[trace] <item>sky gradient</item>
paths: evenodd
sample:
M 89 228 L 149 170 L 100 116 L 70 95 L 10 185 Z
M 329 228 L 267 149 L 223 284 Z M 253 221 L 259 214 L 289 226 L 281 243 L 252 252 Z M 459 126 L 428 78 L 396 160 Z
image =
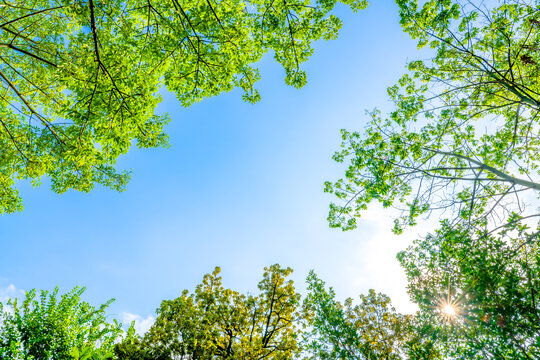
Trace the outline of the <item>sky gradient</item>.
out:
M 255 105 L 244 103 L 238 90 L 199 102 L 188 109 L 182 108 L 174 96 L 165 92 L 158 111 L 170 113 L 172 120 L 167 128 L 171 145 L 170 149 L 133 150 L 119 161 L 118 168 L 134 170 L 127 192 L 119 193 L 99 187 L 87 194 L 72 191 L 59 195 L 51 191 L 46 180 L 39 189 L 20 181 L 19 186 L 25 205 L 24 212 L 0 217 L 0 301 L 9 296 L 19 296 L 22 290 L 60 288 L 64 293 L 76 285 L 86 286 L 85 299 L 95 306 L 115 297 L 108 314 L 122 320 L 150 318 L 162 300 L 177 297 L 183 289 L 193 290 L 205 274 L 220 266 L 226 287 L 254 293 L 264 267 L 276 263 L 294 268 L 294 281 L 301 292 L 305 289 L 304 280 L 311 268 L 336 291 L 338 298 L 355 297 L 371 288 L 389 294 L 398 310 L 411 313 L 415 307 L 407 301 L 405 278 L 394 255 L 423 229 L 414 229 L 399 237 L 391 235 L 392 220 L 389 212 L 373 206 L 359 222 L 359 229 L 349 232 L 329 229 L 326 218 L 331 196 L 323 193 L 323 182 L 340 178 L 345 168 L 330 159 L 340 143 L 339 129 L 363 130 L 366 120 L 365 109 L 378 108 L 388 112 L 391 107 L 386 91 L 404 73 L 406 62 L 420 57 L 414 42 L 400 30 L 397 9 L 391 1 L 374 1 L 366 10 L 355 14 L 341 6 L 337 12 L 344 25 L 337 40 L 315 43 L 315 54 L 304 67 L 308 74 L 308 84 L 299 90 L 284 85 L 284 72 L 269 53 L 259 64 L 262 80 L 257 84 L 263 99 Z

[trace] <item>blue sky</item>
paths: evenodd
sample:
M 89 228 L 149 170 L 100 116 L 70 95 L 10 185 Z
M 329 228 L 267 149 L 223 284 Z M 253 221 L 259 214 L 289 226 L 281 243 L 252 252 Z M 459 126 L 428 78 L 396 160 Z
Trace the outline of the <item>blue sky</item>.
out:
M 371 288 L 390 294 L 399 311 L 413 311 L 405 292 L 405 279 L 394 256 L 419 230 L 397 238 L 391 234 L 391 216 L 375 206 L 370 209 L 355 231 L 345 233 L 328 227 L 326 219 L 330 196 L 323 193 L 323 181 L 339 179 L 345 169 L 330 158 L 340 143 L 339 129 L 343 128 L 363 130 L 366 118 L 363 111 L 376 107 L 387 111 L 391 108 L 385 91 L 404 71 L 406 62 L 419 57 L 415 44 L 400 30 L 397 9 L 392 1 L 373 1 L 367 10 L 354 14 L 343 6 L 337 10 L 344 23 L 338 40 L 316 43 L 314 57 L 304 66 L 308 73 L 308 84 L 299 91 L 284 84 L 284 72 L 269 53 L 260 63 L 262 79 L 258 85 L 263 99 L 255 105 L 245 104 L 237 90 L 201 102 L 188 109 L 182 108 L 173 95 L 165 93 L 158 112 L 169 112 L 172 120 L 167 129 L 171 145 L 170 149 L 134 150 L 120 160 L 119 167 L 133 170 L 132 181 L 124 193 L 98 188 L 88 194 L 71 191 L 61 195 L 53 193 L 46 182 L 37 189 L 26 183 L 18 183 L 25 205 L 24 212 L 0 217 L 0 298 L 20 294 L 21 289 L 51 289 L 58 285 L 64 292 L 79 284 L 87 287 L 85 299 L 95 305 L 116 297 L 109 314 L 127 320 L 126 314 L 143 318 L 153 315 L 161 300 L 177 297 L 184 288 L 192 290 L 202 277 L 216 266 L 221 266 L 225 285 L 239 291 L 255 291 L 265 266 L 275 263 L 292 267 L 296 284 L 301 291 L 310 268 L 335 289 L 339 298 L 355 297 Z

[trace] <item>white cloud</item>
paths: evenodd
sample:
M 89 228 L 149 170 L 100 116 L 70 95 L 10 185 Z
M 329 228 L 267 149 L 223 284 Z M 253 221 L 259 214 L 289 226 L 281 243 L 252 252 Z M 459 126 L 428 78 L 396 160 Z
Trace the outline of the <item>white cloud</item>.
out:
M 385 209 L 379 204 L 372 204 L 368 211 L 364 212 L 359 224 L 359 228 L 363 225 L 367 225 L 370 231 L 351 251 L 355 252 L 360 261 L 351 268 L 351 273 L 355 272 L 358 276 L 349 276 L 350 288 L 363 289 L 371 288 L 390 296 L 392 303 L 399 312 L 412 314 L 418 309 L 417 305 L 410 301 L 406 288 L 407 284 L 406 274 L 396 258 L 398 252 L 407 248 L 413 240 L 422 237 L 428 232 L 438 228 L 439 214 L 436 214 L 428 219 L 419 220 L 419 225 L 411 228 L 405 228 L 402 235 L 395 235 L 390 231 L 394 225 L 393 219 L 400 214 L 394 209 Z
M 127 312 L 123 312 L 121 316 L 121 321 L 124 326 L 129 327 L 134 320 L 135 322 L 135 329 L 138 334 L 142 335 L 147 332 L 155 321 L 154 317 L 150 315 L 144 318 L 141 316 L 136 314 L 132 314 Z
M 10 299 L 21 298 L 25 293 L 23 290 L 19 289 L 13 284 L 10 284 L 6 287 L 0 287 L 0 301 L 1 303 L 5 303 Z
M 0 302 L 3 306 L 3 311 L 13 315 L 14 311 L 12 306 L 7 306 L 6 304 L 8 300 L 17 298 L 21 299 L 25 294 L 24 290 L 18 289 L 14 284 L 10 284 L 4 287 L 0 287 Z M 3 278 L 1 280 L 8 280 Z

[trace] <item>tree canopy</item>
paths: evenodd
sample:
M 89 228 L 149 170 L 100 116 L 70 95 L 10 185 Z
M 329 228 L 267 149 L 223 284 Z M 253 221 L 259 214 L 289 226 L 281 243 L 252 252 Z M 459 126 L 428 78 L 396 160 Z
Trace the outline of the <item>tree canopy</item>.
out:
M 24 300 L 20 302 L 16 299 L 10 300 L 4 306 L 0 301 L 0 360 L 17 360 L 42 359 L 53 360 L 78 359 L 99 360 L 110 359 L 114 356 L 113 349 L 114 343 L 119 340 L 122 333 L 121 325 L 115 321 L 111 323 L 106 321 L 105 310 L 112 300 L 96 308 L 80 299 L 85 289 L 77 287 L 68 293 L 58 296 L 58 288 L 51 292 L 42 290 L 38 297 L 35 290 L 27 292 Z
M 282 269 L 278 264 L 265 269 L 262 279 L 258 286 L 260 293 L 256 296 L 237 292 L 223 287 L 219 267 L 213 273 L 205 275 L 202 282 L 191 295 L 186 289 L 177 299 L 163 301 L 157 310 L 158 316 L 154 324 L 142 339 L 127 338 L 125 343 L 118 345 L 116 352 L 126 359 L 137 357 L 144 359 L 240 359 L 260 360 L 265 359 L 283 360 L 296 358 L 300 350 L 300 339 L 302 314 L 299 294 L 295 290 L 292 280 L 286 280 L 293 270 L 289 268 Z
M 107 322 L 105 312 L 110 301 L 96 309 L 80 299 L 84 288 L 76 288 L 60 297 L 56 288 L 51 294 L 43 290 L 37 300 L 35 290 L 28 292 L 22 303 L 11 299 L 0 311 L 0 359 L 143 360 L 197 359 L 264 360 L 324 359 L 349 360 L 402 359 L 421 360 L 490 358 L 497 359 L 530 359 L 538 357 L 538 319 L 535 311 L 534 284 L 538 277 L 538 262 L 512 258 L 495 242 L 480 248 L 465 248 L 457 255 L 453 247 L 458 238 L 467 234 L 447 234 L 437 233 L 439 241 L 428 239 L 415 245 L 400 255 L 410 281 L 410 290 L 422 311 L 414 315 L 402 315 L 395 311 L 388 296 L 372 291 L 360 296 L 357 304 L 350 297 L 343 302 L 338 301 L 332 288 L 327 288 L 312 270 L 307 278 L 307 294 L 302 302 L 289 276 L 293 270 L 275 265 L 265 268 L 258 295 L 234 291 L 223 286 L 219 268 L 206 275 L 192 294 L 185 289 L 177 299 L 163 301 L 157 310 L 158 316 L 151 329 L 141 336 L 135 333 L 134 322 L 125 333 L 117 321 Z M 493 266 L 486 258 L 497 257 L 501 264 L 495 271 L 489 267 L 478 277 L 478 268 Z M 530 283 L 518 281 L 526 273 Z M 453 305 L 454 313 L 444 309 Z M 460 274 L 451 278 L 452 273 Z
M 354 305 L 351 298 L 346 299 L 344 305 L 335 299 L 335 294 L 332 288 L 326 290 L 324 281 L 321 281 L 312 270 L 307 278 L 308 288 L 308 294 L 304 302 L 308 314 L 307 318 L 312 332 L 305 334 L 306 347 L 310 355 L 308 359 L 349 359 L 353 360 L 374 359 L 402 359 L 407 355 L 406 345 L 410 332 L 410 316 L 405 316 L 397 313 L 390 303 L 390 298 L 383 294 L 379 294 L 372 290 L 366 295 L 360 295 L 360 305 Z
M 333 193 L 344 203 L 332 205 L 329 217 L 330 225 L 346 230 L 356 227 L 356 219 L 372 200 L 380 201 L 385 207 L 394 206 L 403 209 L 402 216 L 396 219 L 395 231 L 400 232 L 403 226 L 415 224 L 419 215 L 443 213 L 454 224 L 463 224 L 474 229 L 489 228 L 494 231 L 504 230 L 505 219 L 512 218 L 513 223 L 527 224 L 526 219 L 538 224 L 539 164 L 538 109 L 540 89 L 537 79 L 540 63 L 536 49 L 540 41 L 540 24 L 538 8 L 525 2 L 514 1 L 489 9 L 464 1 L 430 0 L 420 7 L 415 1 L 398 1 L 403 28 L 419 42 L 419 47 L 430 46 L 435 56 L 429 61 L 410 61 L 407 73 L 388 92 L 395 104 L 395 110 L 386 118 L 377 110 L 370 113 L 372 119 L 365 133 L 342 131 L 343 140 L 342 149 L 334 157 L 337 162 L 351 161 L 344 178 L 334 183 L 327 182 L 326 191 Z M 538 238 L 539 232 L 533 224 L 533 230 L 524 233 L 524 240 Z
M 22 201 L 15 186 L 17 179 L 28 179 L 37 186 L 45 175 L 50 178 L 53 190 L 60 193 L 70 189 L 89 191 L 97 184 L 123 191 L 129 178 L 129 171 L 117 171 L 115 164 L 119 156 L 126 153 L 132 145 L 145 148 L 167 146 L 167 137 L 163 126 L 170 120 L 168 115 L 157 115 L 154 111 L 161 98 L 158 91 L 162 86 L 175 93 L 182 105 L 187 106 L 204 98 L 239 87 L 244 91 L 243 99 L 254 103 L 261 97 L 254 86 L 260 75 L 254 64 L 268 51 L 273 51 L 275 59 L 284 67 L 286 84 L 301 88 L 306 82 L 306 73 L 300 68 L 313 52 L 312 42 L 319 39 L 335 39 L 342 23 L 331 13 L 338 0 L 230 1 L 127 0 L 99 1 L 36 0 L 24 1 L 14 0 L 0 5 L 0 144 L 0 214 L 22 210 Z M 355 11 L 367 5 L 366 0 L 342 0 Z
M 412 316 L 399 315 L 391 306 L 389 297 L 371 290 L 365 295 L 360 295 L 360 305 L 353 305 L 353 299 L 348 299 L 342 304 L 336 300 L 332 288 L 327 290 L 323 281 L 312 271 L 307 279 L 308 291 L 303 303 L 288 277 L 292 270 L 275 265 L 265 268 L 263 279 L 259 284 L 260 295 L 254 296 L 223 288 L 218 268 L 211 274 L 205 275 L 202 282 L 191 295 L 186 289 L 177 299 L 163 301 L 157 311 L 159 317 L 143 338 L 132 333 L 114 347 L 118 359 L 156 360 L 161 359 L 247 359 L 251 360 L 274 359 L 284 360 L 303 359 L 400 359 L 409 357 L 413 359 L 435 359 L 433 345 L 418 336 Z
M 444 223 L 441 229 L 423 239 L 416 240 L 412 246 L 398 255 L 408 277 L 410 294 L 424 315 L 420 322 L 426 326 L 423 332 L 427 335 L 435 335 L 443 354 L 449 359 L 467 358 L 504 359 L 532 359 L 540 357 L 540 332 L 538 294 L 540 287 L 540 248 L 535 244 L 520 244 L 519 238 L 510 240 L 494 235 L 484 236 Z
M 335 194 L 341 202 L 330 206 L 329 222 L 331 226 L 349 230 L 357 226 L 356 220 L 373 200 L 402 211 L 395 221 L 394 232 L 400 233 L 405 226 L 415 226 L 420 216 L 440 218 L 440 228 L 415 241 L 413 245 L 398 255 L 408 277 L 410 294 L 422 312 L 416 317 L 426 333 L 437 339 L 437 347 L 446 358 L 532 359 L 539 356 L 538 314 L 540 214 L 540 122 L 538 117 L 540 108 L 540 4 L 536 1 L 479 2 L 455 0 L 397 0 L 402 28 L 433 56 L 427 60 L 409 62 L 407 73 L 387 91 L 396 106 L 387 116 L 377 109 L 369 112 L 371 119 L 365 132 L 342 130 L 342 149 L 333 156 L 337 162 L 350 162 L 343 179 L 326 183 L 326 191 Z

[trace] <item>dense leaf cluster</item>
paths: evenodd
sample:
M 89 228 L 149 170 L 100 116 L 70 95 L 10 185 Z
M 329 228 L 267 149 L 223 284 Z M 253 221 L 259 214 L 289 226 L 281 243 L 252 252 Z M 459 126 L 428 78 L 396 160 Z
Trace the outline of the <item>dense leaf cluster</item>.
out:
M 522 246 L 515 240 L 509 242 L 499 236 L 475 236 L 465 229 L 452 227 L 445 222 L 440 230 L 416 242 L 398 256 L 408 276 L 410 293 L 422 311 L 430 316 L 425 320 L 437 325 L 442 303 L 451 302 L 455 304 L 458 314 L 451 327 L 440 327 L 438 331 L 440 340 L 446 343 L 445 349 L 447 357 L 455 358 L 520 359 L 531 359 L 540 357 L 540 318 L 538 300 L 538 293 L 540 289 L 540 247 L 527 244 Z
M 338 0 L 285 0 L 281 1 L 259 0 L 248 1 L 242 0 L 150 0 L 52 0 L 12 0 L 0 5 L 0 160 L 0 214 L 22 210 L 22 201 L 15 187 L 16 179 L 30 179 L 36 186 L 44 176 L 50 177 L 53 191 L 61 193 L 69 189 L 90 191 L 96 183 L 122 191 L 129 179 L 129 171 L 118 172 L 115 168 L 116 160 L 133 145 L 144 148 L 166 146 L 168 141 L 163 126 L 170 120 L 168 115 L 156 115 L 154 111 L 161 98 L 158 91 L 163 86 L 175 94 L 184 106 L 238 87 L 244 91 L 243 99 L 255 103 L 260 97 L 254 83 L 261 77 L 254 64 L 270 50 L 285 70 L 287 84 L 298 88 L 306 84 L 306 75 L 301 66 L 313 52 L 312 42 L 319 39 L 335 39 L 342 23 L 331 13 Z M 344 0 L 354 11 L 366 7 L 366 0 Z
M 413 360 L 458 359 L 532 359 L 538 356 L 540 331 L 535 297 L 538 286 L 540 254 L 530 252 L 527 258 L 511 258 L 511 249 L 493 237 L 481 246 L 463 246 L 462 238 L 468 235 L 446 227 L 431 238 L 417 242 L 399 256 L 409 276 L 411 293 L 421 309 L 414 315 L 403 315 L 396 312 L 387 296 L 371 290 L 355 303 L 350 298 L 342 302 L 336 301 L 334 291 L 311 271 L 307 279 L 307 295 L 302 302 L 289 276 L 293 270 L 275 265 L 265 268 L 257 296 L 223 288 L 219 267 L 204 277 L 193 293 L 185 290 L 175 299 L 163 301 L 157 310 L 158 317 L 146 334 L 135 334 L 134 323 L 125 334 L 117 322 L 108 323 L 104 312 L 110 301 L 96 309 L 79 298 L 85 289 L 77 288 L 59 298 L 57 289 L 51 293 L 42 290 L 39 301 L 34 290 L 28 292 L 21 305 L 17 300 L 9 301 L 0 310 L 0 359 L 145 360 L 199 359 L 204 360 L 264 360 L 326 359 L 343 360 L 407 359 Z M 444 316 L 444 305 L 450 303 L 455 307 L 455 315 Z
M 260 294 L 256 296 L 243 294 L 222 287 L 219 267 L 211 274 L 206 275 L 192 295 L 186 289 L 180 297 L 173 300 L 163 301 L 157 311 L 158 315 L 155 323 L 142 340 L 140 346 L 145 352 L 145 359 L 291 359 L 299 352 L 298 333 L 297 328 L 301 321 L 300 302 L 300 295 L 296 293 L 292 281 L 285 278 L 292 272 L 291 268 L 281 269 L 278 264 L 266 269 L 259 285 Z M 120 345 L 118 349 L 122 351 L 124 345 Z M 125 356 L 129 360 L 132 356 Z
M 335 294 L 332 288 L 327 290 L 323 281 L 318 278 L 312 270 L 307 279 L 309 292 L 304 303 L 310 316 L 309 322 L 312 326 L 312 331 L 305 336 L 310 354 L 309 359 L 352 359 L 383 359 L 394 360 L 406 358 L 407 350 L 417 339 L 409 339 L 411 332 L 412 316 L 406 316 L 396 313 L 390 302 L 390 298 L 383 294 L 377 294 L 373 289 L 366 295 L 360 295 L 360 305 L 353 305 L 353 301 L 350 297 L 342 304 L 335 299 Z
M 204 360 L 247 360 L 340 359 L 398 359 L 417 339 L 409 336 L 412 325 L 410 317 L 397 314 L 391 306 L 387 296 L 370 291 L 368 295 L 361 296 L 359 305 L 354 306 L 350 298 L 342 304 L 335 300 L 333 290 L 326 290 L 322 281 L 312 272 L 308 278 L 309 293 L 303 303 L 289 278 L 292 269 L 275 265 L 265 268 L 258 295 L 243 294 L 223 287 L 219 268 L 204 277 L 193 294 L 186 290 L 176 299 L 163 301 L 157 311 L 158 316 L 151 328 L 142 336 L 136 334 L 133 324 L 125 334 L 117 322 L 107 323 L 104 312 L 110 301 L 96 310 L 79 298 L 84 289 L 77 288 L 58 299 L 58 289 L 50 294 L 42 292 L 40 302 L 34 300 L 36 291 L 28 292 L 22 306 L 15 300 L 7 303 L 9 308 L 0 309 L 0 360 L 22 359 L 45 360 L 51 359 L 94 360 L 102 359 L 149 360 L 195 359 Z
M 122 332 L 121 325 L 115 321 L 111 323 L 106 321 L 105 310 L 112 300 L 96 308 L 81 300 L 81 296 L 85 289 L 76 287 L 68 293 L 58 296 L 58 287 L 53 292 L 41 291 L 38 298 L 35 290 L 26 293 L 26 297 L 21 303 L 16 299 L 9 301 L 4 305 L 0 302 L 0 360 L 50 360 L 81 359 L 96 360 L 107 359 L 113 356 L 114 344 Z

